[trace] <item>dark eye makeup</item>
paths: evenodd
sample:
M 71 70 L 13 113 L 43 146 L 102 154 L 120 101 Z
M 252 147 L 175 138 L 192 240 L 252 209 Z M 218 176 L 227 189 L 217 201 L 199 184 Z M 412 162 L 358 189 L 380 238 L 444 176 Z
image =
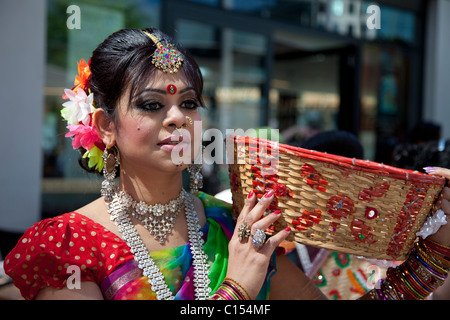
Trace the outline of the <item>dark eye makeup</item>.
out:
M 141 101 L 136 101 L 134 106 L 138 109 L 145 111 L 151 112 L 155 112 L 163 108 L 164 108 L 165 105 L 155 100 L 145 100 Z M 200 106 L 199 102 L 195 99 L 186 99 L 181 102 L 180 107 L 186 109 L 191 110 L 195 110 Z
M 199 104 L 197 100 L 193 99 L 187 99 L 182 102 L 180 106 L 187 109 L 194 110 L 198 108 L 199 106 Z
M 157 101 L 153 100 L 146 100 L 142 101 L 137 101 L 135 104 L 136 108 L 144 111 L 155 112 L 164 107 L 164 105 Z

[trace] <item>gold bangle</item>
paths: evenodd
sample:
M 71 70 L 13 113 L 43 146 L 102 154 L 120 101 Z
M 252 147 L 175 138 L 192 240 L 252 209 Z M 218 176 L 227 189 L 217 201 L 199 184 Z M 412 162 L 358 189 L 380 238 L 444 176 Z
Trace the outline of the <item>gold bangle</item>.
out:
M 417 243 L 416 243 L 415 247 L 420 257 L 427 263 L 436 271 L 442 274 L 446 274 L 449 272 L 441 265 L 439 265 L 439 261 L 438 263 L 435 258 L 431 256 L 428 252 Z
M 423 249 L 421 250 L 423 250 L 433 258 L 434 258 L 435 261 L 440 264 L 443 268 L 448 269 L 450 268 L 450 261 L 446 259 L 446 257 L 440 254 L 436 251 L 429 247 L 426 243 L 422 241 L 422 243 L 418 245 Z
M 246 299 L 249 300 L 253 300 L 250 295 L 241 284 L 236 281 L 235 280 L 228 277 L 227 276 L 224 280 L 224 281 L 228 281 L 232 283 L 238 287 L 236 288 L 241 290 L 238 290 L 242 293 L 245 293 L 245 295 L 243 294 L 241 295 L 245 296 L 246 295 Z

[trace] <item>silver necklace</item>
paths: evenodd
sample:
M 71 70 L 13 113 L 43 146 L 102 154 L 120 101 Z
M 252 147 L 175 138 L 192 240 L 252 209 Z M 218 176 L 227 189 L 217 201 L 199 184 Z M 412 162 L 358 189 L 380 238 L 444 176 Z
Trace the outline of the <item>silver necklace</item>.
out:
M 172 233 L 175 221 L 179 211 L 180 211 L 184 202 L 184 193 L 182 189 L 179 196 L 166 204 L 161 204 L 149 205 L 142 201 L 139 202 L 133 199 L 129 194 L 121 193 L 120 196 L 124 197 L 123 201 L 127 203 L 128 206 L 132 208 L 131 213 L 132 216 L 140 221 L 143 225 L 155 238 L 162 245 L 164 245 L 168 235 Z
M 164 280 L 164 276 L 154 262 L 130 218 L 129 212 L 132 210 L 131 203 L 124 192 L 114 193 L 112 201 L 107 203 L 109 216 L 122 234 L 125 241 L 138 264 L 138 267 L 143 270 L 143 275 L 147 277 L 152 290 L 155 292 L 158 300 L 173 300 L 174 296 L 168 287 Z M 193 205 L 193 196 L 182 190 L 191 252 L 193 259 L 194 277 L 193 281 L 196 300 L 203 300 L 208 298 L 211 290 L 209 286 L 210 281 L 208 277 L 209 271 L 209 266 L 207 262 L 207 256 L 202 249 L 204 243 L 198 218 Z

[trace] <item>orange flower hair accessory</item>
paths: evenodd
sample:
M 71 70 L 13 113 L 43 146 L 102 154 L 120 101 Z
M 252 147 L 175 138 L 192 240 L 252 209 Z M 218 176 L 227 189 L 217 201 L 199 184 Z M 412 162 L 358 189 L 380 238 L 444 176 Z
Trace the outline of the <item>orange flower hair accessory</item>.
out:
M 95 167 L 101 173 L 105 162 L 101 156 L 105 148 L 104 144 L 100 138 L 92 120 L 93 114 L 96 109 L 94 99 L 94 95 L 88 87 L 90 72 L 89 65 L 82 58 L 78 64 L 78 74 L 75 78 L 73 89 L 65 89 L 63 99 L 68 99 L 69 101 L 65 102 L 61 111 L 61 115 L 67 122 L 67 128 L 70 131 L 65 134 L 65 137 L 72 137 L 72 145 L 75 150 L 82 147 L 86 150 L 82 157 L 89 159 L 88 164 L 89 168 Z
M 87 86 L 90 75 L 91 74 L 89 66 L 90 64 L 90 59 L 88 64 L 87 62 L 83 59 L 82 58 L 78 64 L 78 74 L 80 75 L 76 75 L 74 83 L 74 88 L 73 86 L 72 91 L 77 91 L 78 88 L 82 88 L 84 91 L 86 87 Z M 64 99 L 68 99 L 68 98 L 65 93 L 62 98 Z
M 85 89 L 86 85 L 88 84 L 88 80 L 91 74 L 89 66 L 85 61 L 84 59 L 81 59 L 79 63 L 78 64 L 78 73 L 80 74 L 75 77 L 74 85 L 76 86 L 75 89 L 77 88 L 81 88 Z M 90 61 L 89 59 L 89 63 L 90 65 Z

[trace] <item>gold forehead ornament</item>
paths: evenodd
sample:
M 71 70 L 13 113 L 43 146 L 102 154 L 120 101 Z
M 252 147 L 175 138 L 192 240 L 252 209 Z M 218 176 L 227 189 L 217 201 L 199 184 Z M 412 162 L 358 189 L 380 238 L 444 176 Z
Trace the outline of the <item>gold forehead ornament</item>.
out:
M 150 33 L 146 31 L 141 31 L 145 34 L 154 42 L 157 47 L 155 51 L 152 56 L 152 62 L 157 68 L 166 73 L 166 72 L 173 73 L 177 73 L 183 61 L 180 53 L 169 44 L 162 44 L 157 37 Z

